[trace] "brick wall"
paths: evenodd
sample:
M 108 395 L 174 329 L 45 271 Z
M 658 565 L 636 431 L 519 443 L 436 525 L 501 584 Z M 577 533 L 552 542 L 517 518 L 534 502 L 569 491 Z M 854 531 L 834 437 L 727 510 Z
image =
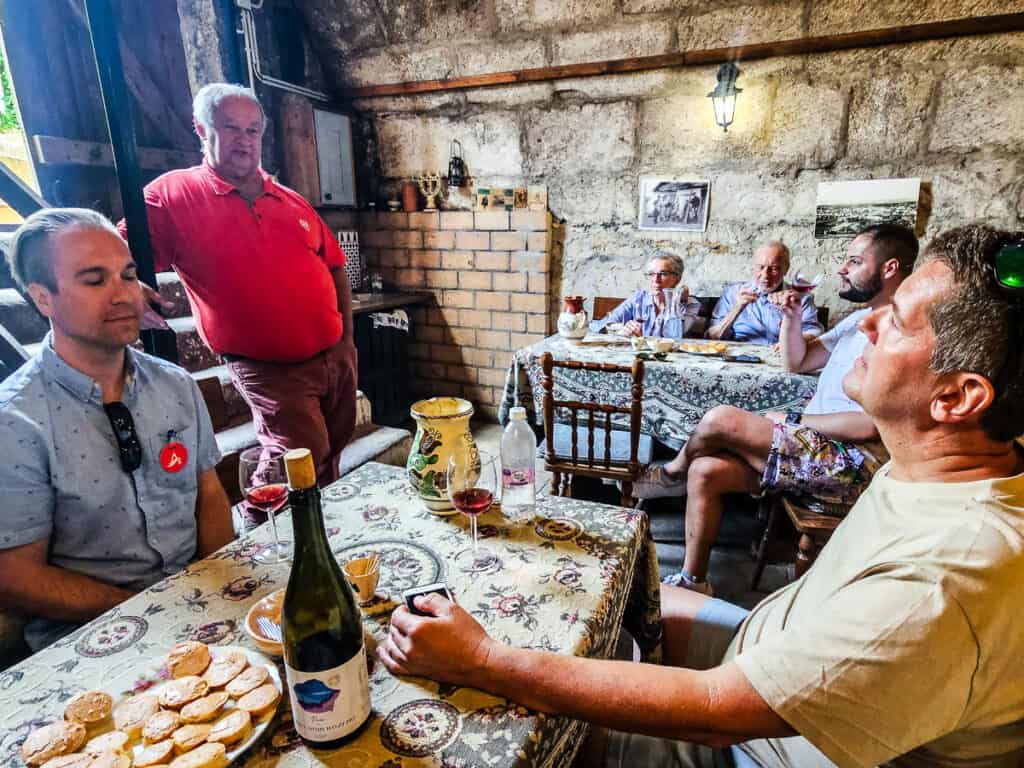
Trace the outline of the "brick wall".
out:
M 420 396 L 455 395 L 471 400 L 480 414 L 494 419 L 513 350 L 540 340 L 549 334 L 550 231 L 547 211 L 444 211 L 438 212 L 363 214 L 360 218 L 360 240 L 369 270 L 381 272 L 386 289 L 430 292 L 434 303 L 412 310 L 413 337 L 410 347 L 413 392 Z

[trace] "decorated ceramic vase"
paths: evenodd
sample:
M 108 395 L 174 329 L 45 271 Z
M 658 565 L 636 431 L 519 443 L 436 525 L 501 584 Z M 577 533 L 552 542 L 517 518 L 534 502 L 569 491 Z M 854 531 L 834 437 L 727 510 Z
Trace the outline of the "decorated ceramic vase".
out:
M 455 512 L 448 495 L 446 473 L 450 456 L 455 452 L 476 454 L 476 446 L 469 428 L 469 421 L 474 412 L 472 404 L 467 400 L 451 397 L 436 397 L 415 402 L 409 411 L 418 425 L 407 464 L 407 472 L 413 488 L 427 509 L 436 514 L 447 515 Z
M 558 331 L 561 336 L 570 340 L 579 340 L 585 337 L 588 331 L 588 316 L 583 306 L 584 296 L 565 296 L 562 311 L 558 318 L 557 325 Z

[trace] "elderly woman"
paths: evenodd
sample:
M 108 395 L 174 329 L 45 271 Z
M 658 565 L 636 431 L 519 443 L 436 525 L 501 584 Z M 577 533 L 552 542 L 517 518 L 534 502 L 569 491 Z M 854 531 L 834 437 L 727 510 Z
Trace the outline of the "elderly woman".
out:
M 650 260 L 645 275 L 649 282 L 649 289 L 637 291 L 604 317 L 590 322 L 590 331 L 597 332 L 615 329 L 626 336 L 651 336 L 673 338 L 682 338 L 696 321 L 701 304 L 689 295 L 688 289 L 685 285 L 673 296 L 672 303 L 667 305 L 664 290 L 678 288 L 683 272 L 683 261 L 679 256 L 663 251 L 657 251 Z

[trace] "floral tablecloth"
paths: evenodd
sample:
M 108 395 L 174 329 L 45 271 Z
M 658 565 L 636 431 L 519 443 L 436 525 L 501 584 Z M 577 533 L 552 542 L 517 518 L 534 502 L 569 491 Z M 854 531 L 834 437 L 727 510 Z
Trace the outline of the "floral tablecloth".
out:
M 664 361 L 646 360 L 642 418 L 642 431 L 673 449 L 681 448 L 706 412 L 716 405 L 725 404 L 760 413 L 771 410 L 802 410 L 817 386 L 817 376 L 791 373 L 783 369 L 777 353 L 769 346 L 729 342 L 728 354 L 751 354 L 762 358 L 763 363 L 744 363 L 680 352 L 669 353 Z M 532 421 L 540 426 L 543 400 L 541 355 L 549 351 L 556 360 L 571 360 L 631 366 L 636 356 L 628 342 L 611 336 L 575 344 L 555 335 L 517 351 L 507 373 L 499 417 L 504 424 L 510 407 L 517 404 L 526 407 Z M 592 373 L 584 370 L 555 369 L 554 391 L 555 399 L 583 401 L 603 401 L 628 406 L 631 401 L 629 374 Z M 612 418 L 618 428 L 629 430 L 628 416 Z
M 468 521 L 460 515 L 439 518 L 426 511 L 412 494 L 404 469 L 369 463 L 324 490 L 325 520 L 331 545 L 340 561 L 375 550 L 383 557 L 376 599 L 364 609 L 364 629 L 379 641 L 386 635 L 389 616 L 403 588 L 445 580 L 459 603 L 477 617 L 494 637 L 515 645 L 598 658 L 611 657 L 623 619 L 652 659 L 657 659 L 660 636 L 657 561 L 644 513 L 579 500 L 542 496 L 532 522 L 515 526 L 493 510 L 480 518 L 481 539 L 497 556 L 474 559 L 463 554 L 469 545 Z M 138 595 L 37 654 L 0 674 L 0 766 L 21 766 L 18 750 L 29 730 L 60 717 L 66 700 L 81 690 L 100 687 L 116 697 L 145 689 L 168 674 L 160 664 L 168 649 L 182 639 L 198 639 L 213 644 L 255 647 L 243 628 L 245 613 L 256 601 L 287 583 L 289 564 L 263 565 L 252 559 L 271 540 L 266 525 Z M 374 716 L 354 742 L 331 753 L 313 753 L 302 745 L 291 726 L 286 696 L 265 737 L 240 760 L 248 766 L 333 766 L 383 768 L 418 766 L 567 766 L 587 729 L 580 721 L 537 713 L 475 689 L 443 685 L 419 678 L 395 678 L 378 662 L 369 676 Z M 280 517 L 282 531 L 291 530 L 287 512 Z

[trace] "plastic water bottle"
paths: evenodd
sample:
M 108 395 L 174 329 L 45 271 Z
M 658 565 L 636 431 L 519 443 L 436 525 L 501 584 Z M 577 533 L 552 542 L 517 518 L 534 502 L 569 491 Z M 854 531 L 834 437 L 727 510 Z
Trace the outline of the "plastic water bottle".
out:
M 533 516 L 535 505 L 535 470 L 537 445 L 536 438 L 527 421 L 526 408 L 513 406 L 510 410 L 510 420 L 502 435 L 500 448 L 502 471 L 502 494 L 501 505 L 503 513 L 511 520 L 518 523 L 528 521 Z

